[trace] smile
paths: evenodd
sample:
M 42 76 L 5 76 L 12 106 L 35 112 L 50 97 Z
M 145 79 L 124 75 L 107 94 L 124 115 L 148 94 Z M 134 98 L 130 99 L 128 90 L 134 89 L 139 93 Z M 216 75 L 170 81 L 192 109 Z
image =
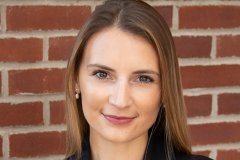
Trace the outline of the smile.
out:
M 103 113 L 104 118 L 110 122 L 111 123 L 115 125 L 120 125 L 127 124 L 133 121 L 134 118 L 137 118 L 135 117 L 126 117 L 122 116 L 108 115 L 104 115 Z

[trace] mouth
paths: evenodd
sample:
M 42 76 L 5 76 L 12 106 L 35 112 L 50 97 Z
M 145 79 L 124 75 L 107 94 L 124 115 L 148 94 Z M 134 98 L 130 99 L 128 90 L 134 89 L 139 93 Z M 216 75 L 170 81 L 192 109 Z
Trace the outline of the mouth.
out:
M 132 122 L 136 117 L 121 116 L 111 115 L 107 115 L 103 114 L 104 118 L 111 123 L 115 125 L 119 125 L 128 124 Z

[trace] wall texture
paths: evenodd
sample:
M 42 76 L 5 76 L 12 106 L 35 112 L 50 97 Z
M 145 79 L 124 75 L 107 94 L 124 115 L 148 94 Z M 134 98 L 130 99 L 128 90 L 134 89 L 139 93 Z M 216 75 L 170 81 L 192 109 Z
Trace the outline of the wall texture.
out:
M 64 75 L 68 57 L 79 29 L 86 19 L 101 1 L 81 0 L 0 0 L 0 109 L 0 159 L 28 159 L 35 160 L 39 159 L 46 160 L 63 159 L 65 147 L 64 102 Z M 189 0 L 155 0 L 147 2 L 155 7 L 164 17 L 171 28 L 176 44 L 182 74 L 184 93 L 188 111 L 188 121 L 191 132 L 194 151 L 218 160 L 240 159 L 240 1 L 211 0 L 211 1 Z

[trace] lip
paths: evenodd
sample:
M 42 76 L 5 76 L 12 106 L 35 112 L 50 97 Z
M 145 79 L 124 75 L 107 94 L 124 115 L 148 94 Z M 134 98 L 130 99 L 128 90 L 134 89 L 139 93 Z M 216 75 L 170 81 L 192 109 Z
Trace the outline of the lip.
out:
M 122 116 L 108 115 L 104 115 L 103 113 L 104 118 L 109 121 L 109 122 L 113 124 L 118 125 L 128 124 L 132 122 L 135 117 L 128 117 Z

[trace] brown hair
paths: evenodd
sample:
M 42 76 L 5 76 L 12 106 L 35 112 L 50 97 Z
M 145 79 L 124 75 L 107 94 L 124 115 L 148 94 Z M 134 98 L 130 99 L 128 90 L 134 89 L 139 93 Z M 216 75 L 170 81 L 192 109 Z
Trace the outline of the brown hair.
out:
M 81 29 L 77 37 L 70 60 L 69 60 L 66 77 L 66 93 L 67 115 L 67 156 L 75 154 L 79 157 L 81 154 L 83 137 L 88 131 L 88 124 L 83 114 L 81 103 L 81 95 L 79 100 L 75 100 L 75 85 L 77 78 L 82 57 L 84 53 L 84 49 L 90 37 L 94 34 L 108 27 L 117 27 L 122 30 L 145 38 L 155 49 L 158 54 L 159 60 L 159 65 L 161 81 L 161 101 L 164 103 L 165 109 L 164 115 L 165 119 L 165 133 L 167 141 L 166 146 L 172 146 L 179 151 L 189 154 L 191 153 L 191 146 L 187 129 L 186 113 L 183 99 L 181 81 L 179 71 L 178 61 L 176 56 L 174 44 L 172 36 L 168 26 L 164 20 L 153 7 L 140 0 L 107 0 L 103 5 L 98 6 Z

